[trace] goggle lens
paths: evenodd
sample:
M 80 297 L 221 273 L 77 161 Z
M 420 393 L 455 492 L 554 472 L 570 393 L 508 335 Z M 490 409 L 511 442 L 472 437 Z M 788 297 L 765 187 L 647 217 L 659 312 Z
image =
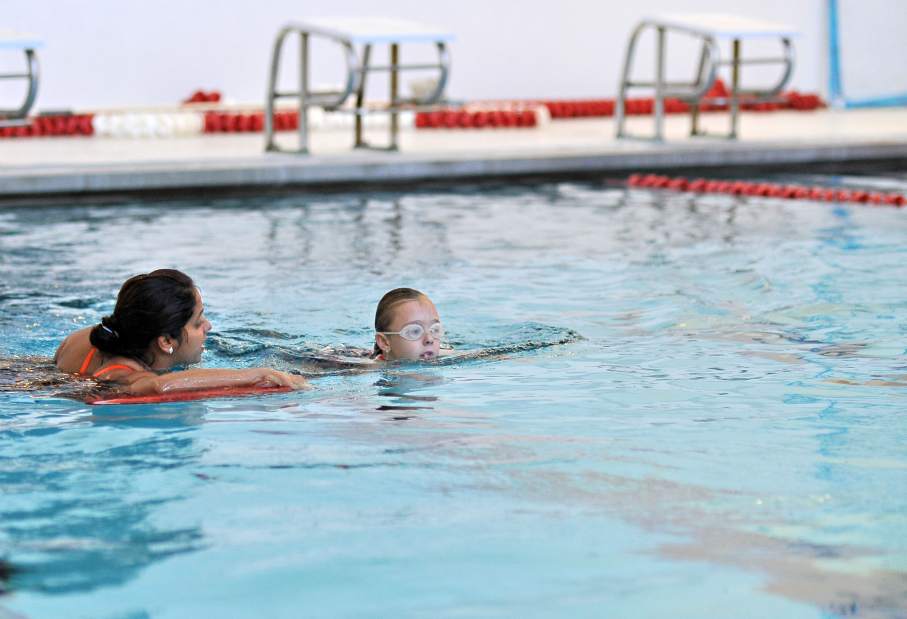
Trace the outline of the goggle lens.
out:
M 417 323 L 413 323 L 406 326 L 397 333 L 401 337 L 409 341 L 417 341 L 423 336 L 425 331 L 422 325 Z M 433 323 L 428 330 L 431 335 L 436 339 L 441 339 L 444 334 L 443 326 L 439 323 Z

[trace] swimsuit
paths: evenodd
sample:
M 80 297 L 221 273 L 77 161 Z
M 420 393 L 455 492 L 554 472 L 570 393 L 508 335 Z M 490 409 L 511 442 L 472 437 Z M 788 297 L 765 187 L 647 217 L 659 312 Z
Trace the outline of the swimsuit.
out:
M 107 366 L 100 369 L 90 376 L 94 378 L 98 378 L 111 371 L 118 369 L 124 369 L 132 372 L 137 371 L 130 366 L 122 364 L 113 364 L 108 366 Z M 97 348 L 93 347 L 86 356 L 78 372 L 81 375 L 85 375 L 85 373 L 90 364 L 93 357 L 97 351 Z

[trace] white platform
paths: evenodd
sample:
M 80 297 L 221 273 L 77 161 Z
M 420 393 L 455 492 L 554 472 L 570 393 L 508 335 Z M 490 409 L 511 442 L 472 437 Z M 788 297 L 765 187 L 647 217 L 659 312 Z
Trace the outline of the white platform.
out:
M 798 31 L 788 25 L 771 21 L 748 18 L 734 15 L 714 13 L 664 13 L 650 16 L 643 20 L 652 23 L 701 35 L 716 38 L 735 39 L 771 37 L 791 38 L 798 35 Z
M 411 43 L 451 42 L 455 38 L 452 33 L 424 24 L 412 21 L 378 17 L 368 17 L 358 18 L 342 17 L 332 18 L 327 17 L 294 21 L 292 25 L 300 29 L 346 40 L 354 44 Z
M 16 50 L 37 49 L 43 47 L 43 42 L 37 36 L 27 33 L 20 33 L 10 30 L 0 29 L 0 49 L 12 49 Z

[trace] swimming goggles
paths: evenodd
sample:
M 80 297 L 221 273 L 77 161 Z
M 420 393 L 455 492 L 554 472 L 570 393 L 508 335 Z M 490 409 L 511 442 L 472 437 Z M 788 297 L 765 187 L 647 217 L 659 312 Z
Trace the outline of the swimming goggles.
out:
M 403 327 L 400 331 L 394 332 L 376 332 L 385 335 L 398 335 L 404 339 L 410 341 L 417 341 L 424 335 L 425 331 L 424 327 L 418 323 L 412 323 Z M 440 322 L 435 322 L 428 328 L 428 332 L 436 339 L 441 339 L 444 335 L 444 329 Z

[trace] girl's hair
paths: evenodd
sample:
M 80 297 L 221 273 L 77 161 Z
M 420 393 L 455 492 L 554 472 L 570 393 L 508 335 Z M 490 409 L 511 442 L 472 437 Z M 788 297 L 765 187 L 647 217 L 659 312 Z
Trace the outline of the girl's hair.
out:
M 376 332 L 388 331 L 393 320 L 393 307 L 404 301 L 417 300 L 423 298 L 427 298 L 425 294 L 417 290 L 410 288 L 397 288 L 386 293 L 379 302 L 376 310 L 375 319 L 375 328 Z M 376 342 L 373 352 L 373 356 L 379 356 L 382 352 Z
M 93 346 L 105 353 L 133 358 L 150 366 L 154 358 L 149 358 L 148 350 L 152 342 L 161 335 L 166 335 L 181 342 L 183 328 L 190 320 L 195 310 L 196 302 L 195 286 L 191 278 L 178 270 L 161 269 L 132 277 L 121 286 L 113 314 L 103 318 L 100 324 L 94 327 L 90 333 L 90 341 Z

